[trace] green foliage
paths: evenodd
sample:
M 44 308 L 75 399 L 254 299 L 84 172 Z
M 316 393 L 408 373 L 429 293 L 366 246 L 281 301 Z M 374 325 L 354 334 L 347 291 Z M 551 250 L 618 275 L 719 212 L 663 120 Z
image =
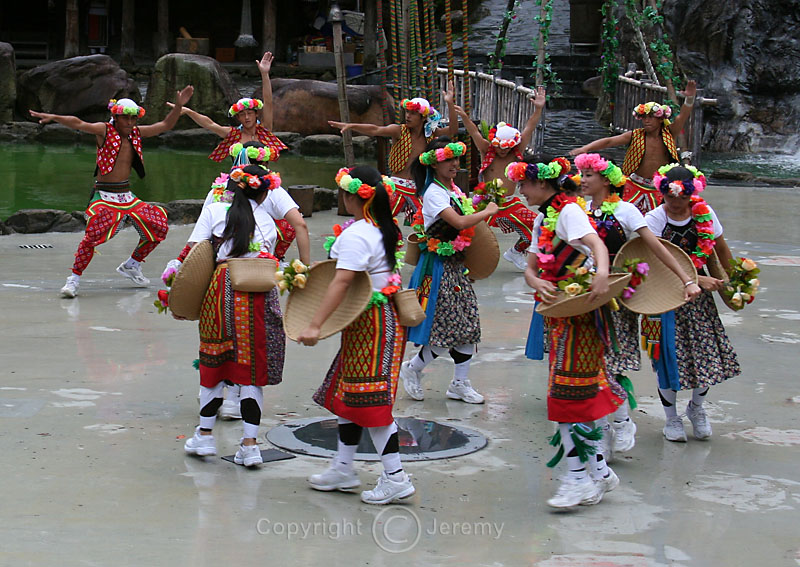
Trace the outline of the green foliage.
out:
M 537 15 L 534 19 L 541 33 L 542 41 L 545 52 L 544 62 L 540 65 L 538 61 L 538 57 L 534 60 L 532 72 L 532 78 L 535 80 L 540 69 L 542 73 L 542 86 L 546 87 L 548 93 L 558 95 L 561 91 L 562 82 L 557 76 L 551 65 L 550 55 L 547 51 L 547 46 L 549 41 L 550 27 L 552 22 L 553 0 L 536 0 L 537 6 L 542 7 L 544 2 L 544 14 Z M 539 33 L 534 33 L 533 45 L 534 53 L 538 53 L 539 47 Z

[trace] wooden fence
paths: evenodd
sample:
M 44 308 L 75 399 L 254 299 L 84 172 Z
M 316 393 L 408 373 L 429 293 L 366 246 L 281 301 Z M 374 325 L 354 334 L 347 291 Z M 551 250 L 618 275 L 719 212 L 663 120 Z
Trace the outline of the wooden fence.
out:
M 651 101 L 663 103 L 667 97 L 667 88 L 663 86 L 658 86 L 647 80 L 640 80 L 619 75 L 616 90 L 616 96 L 612 119 L 612 128 L 619 133 L 630 131 L 641 126 L 639 121 L 632 114 L 634 108 L 639 104 Z M 702 90 L 698 89 L 696 100 L 691 115 L 685 124 L 683 130 L 685 142 L 679 150 L 682 158 L 686 151 L 690 152 L 689 157 L 690 162 L 696 166 L 700 166 L 701 147 L 703 131 L 703 107 L 716 105 L 716 99 L 709 99 L 702 97 Z M 678 94 L 679 102 L 683 102 L 683 95 Z

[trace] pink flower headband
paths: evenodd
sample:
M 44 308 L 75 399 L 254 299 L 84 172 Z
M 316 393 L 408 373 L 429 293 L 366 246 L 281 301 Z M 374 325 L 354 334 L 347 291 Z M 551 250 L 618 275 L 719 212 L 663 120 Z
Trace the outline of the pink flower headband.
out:
M 652 101 L 636 106 L 633 111 L 633 116 L 640 119 L 645 115 L 651 114 L 657 118 L 664 119 L 668 119 L 671 117 L 672 111 L 671 107 L 665 104 L 661 104 Z
M 420 98 L 414 98 L 412 99 L 404 99 L 401 103 L 401 108 L 408 111 L 416 111 L 424 117 L 427 117 L 434 109 L 426 99 Z
M 615 187 L 620 187 L 625 184 L 626 178 L 619 167 L 604 158 L 598 154 L 594 153 L 582 154 L 575 157 L 575 164 L 577 168 L 581 170 L 588 169 L 599 173 L 608 179 L 611 185 Z
M 704 174 L 695 167 L 688 165 L 684 166 L 676 163 L 660 167 L 653 178 L 653 185 L 660 190 L 662 194 L 677 197 L 681 195 L 685 195 L 690 196 L 702 192 L 706 186 L 706 179 Z M 667 177 L 667 173 L 675 167 L 681 167 L 685 169 L 690 173 L 691 177 L 684 179 L 670 181 Z
M 233 117 L 240 112 L 247 109 L 253 110 L 257 111 L 263 109 L 263 103 L 261 100 L 252 98 L 242 98 L 231 106 L 229 110 L 229 116 Z
M 281 180 L 280 175 L 276 172 L 269 171 L 264 176 L 253 175 L 243 171 L 242 169 L 234 169 L 230 174 L 230 179 L 241 185 L 247 184 L 252 189 L 265 191 L 275 189 L 281 186 Z
M 124 98 L 119 100 L 113 99 L 109 100 L 108 107 L 112 115 L 127 115 L 139 118 L 143 117 L 145 114 L 145 109 L 136 104 L 134 101 L 128 98 Z
M 513 148 L 519 144 L 521 139 L 521 134 L 519 130 L 504 122 L 500 122 L 488 132 L 488 139 L 492 146 L 507 149 Z

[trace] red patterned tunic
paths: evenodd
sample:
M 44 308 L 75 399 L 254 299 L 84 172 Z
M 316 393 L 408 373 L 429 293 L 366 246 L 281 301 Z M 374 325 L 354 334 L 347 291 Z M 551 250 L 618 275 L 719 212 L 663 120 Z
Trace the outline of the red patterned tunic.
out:
M 97 148 L 96 170 L 94 175 L 105 175 L 111 172 L 114 167 L 121 148 L 122 138 L 114 126 L 112 122 L 106 123 L 106 133 L 103 145 Z M 140 133 L 138 127 L 134 126 L 131 133 L 127 138 L 131 143 L 139 160 L 134 159 L 132 166 L 141 179 L 145 175 L 143 163 L 142 144 Z
M 221 162 L 228 158 L 230 147 L 241 141 L 242 136 L 242 132 L 240 128 L 232 128 L 227 136 L 214 150 L 208 157 L 216 162 Z M 280 153 L 288 148 L 280 139 L 267 129 L 260 125 L 256 125 L 256 133 L 258 140 L 267 147 Z

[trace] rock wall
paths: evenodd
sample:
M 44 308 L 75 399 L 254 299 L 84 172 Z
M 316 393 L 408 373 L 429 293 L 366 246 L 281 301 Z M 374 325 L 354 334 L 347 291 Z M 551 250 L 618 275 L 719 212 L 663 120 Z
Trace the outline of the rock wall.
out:
M 0 42 L 0 123 L 12 122 L 13 114 L 16 98 L 16 76 L 15 53 L 13 47 L 7 43 Z
M 686 0 L 665 2 L 666 28 L 675 45 L 678 64 L 687 77 L 695 78 L 707 97 L 719 99 L 719 106 L 706 110 L 708 125 L 704 133 L 704 147 L 710 150 L 779 151 L 797 152 L 800 148 L 800 31 L 800 0 Z

